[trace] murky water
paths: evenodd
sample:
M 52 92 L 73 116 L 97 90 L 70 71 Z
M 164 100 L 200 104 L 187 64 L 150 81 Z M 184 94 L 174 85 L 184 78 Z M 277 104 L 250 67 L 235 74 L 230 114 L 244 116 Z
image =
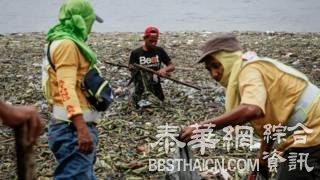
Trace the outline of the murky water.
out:
M 320 32 L 320 0 L 220 0 L 93 0 L 93 4 L 98 14 L 105 19 L 105 23 L 101 24 L 96 23 L 92 31 L 103 32 L 115 31 L 126 32 L 139 32 L 149 25 L 158 26 L 161 31 L 231 31 L 235 30 L 244 31 L 279 31 L 302 32 Z M 34 32 L 45 31 L 57 21 L 58 10 L 62 0 L 0 0 L 1 9 L 0 14 L 0 33 L 21 32 Z

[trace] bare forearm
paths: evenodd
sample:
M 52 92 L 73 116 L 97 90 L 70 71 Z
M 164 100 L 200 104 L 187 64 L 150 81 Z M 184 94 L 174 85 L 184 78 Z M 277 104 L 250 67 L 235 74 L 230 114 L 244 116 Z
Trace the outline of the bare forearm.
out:
M 5 121 L 10 113 L 10 110 L 9 105 L 4 102 L 0 101 L 0 119 L 1 121 Z
M 172 64 L 167 65 L 166 67 L 164 67 L 167 73 L 168 72 L 169 73 L 174 71 L 175 69 L 174 65 Z
M 83 116 L 82 114 L 78 114 L 73 116 L 69 119 L 71 119 L 73 123 L 76 128 L 76 129 L 80 129 L 84 127 L 85 125 L 86 127 L 85 119 L 84 121 Z
M 210 120 L 204 121 L 200 123 L 200 128 L 207 128 L 209 124 L 214 125 L 213 129 L 218 130 L 230 125 L 232 126 L 241 125 L 253 119 L 263 115 L 262 111 L 258 106 L 254 105 L 244 104 L 240 105 L 229 112 Z M 186 142 L 190 141 L 192 134 L 193 136 L 193 131 L 197 128 L 192 125 L 185 129 L 184 129 L 179 138 L 184 142 Z
M 251 105 L 239 105 L 239 106 L 235 108 L 231 111 L 215 118 L 211 119 L 208 120 L 200 123 L 201 126 L 204 126 L 206 124 L 215 124 L 214 130 L 215 129 L 221 129 L 225 127 L 230 125 L 232 126 L 241 125 L 246 123 L 255 118 L 256 118 L 261 115 L 261 110 L 257 106 Z

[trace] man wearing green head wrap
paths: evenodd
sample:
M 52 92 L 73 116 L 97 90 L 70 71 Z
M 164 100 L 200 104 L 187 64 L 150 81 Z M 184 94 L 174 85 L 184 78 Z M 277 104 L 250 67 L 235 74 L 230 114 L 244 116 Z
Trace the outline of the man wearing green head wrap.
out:
M 83 92 L 80 83 L 90 66 L 95 65 L 97 61 L 96 55 L 85 43 L 91 30 L 94 21 L 102 22 L 102 19 L 96 15 L 92 6 L 88 0 L 66 0 L 60 8 L 59 17 L 59 23 L 52 27 L 48 32 L 46 38 L 48 45 L 45 49 L 46 56 L 43 61 L 43 88 L 45 96 L 52 110 L 52 116 L 49 122 L 48 131 L 48 140 L 49 146 L 58 161 L 58 165 L 54 173 L 54 179 L 95 179 L 94 166 L 96 155 L 96 148 L 98 141 L 97 130 L 95 125 L 99 118 L 99 113 L 92 109 Z
M 252 127 L 239 126 L 249 122 L 257 134 L 261 139 L 261 144 L 257 158 L 259 162 L 251 176 L 250 179 L 268 179 L 268 169 L 277 169 L 277 179 L 281 180 L 286 179 L 290 180 L 297 179 L 320 179 L 320 165 L 319 161 L 320 153 L 320 91 L 318 87 L 311 83 L 305 75 L 295 69 L 284 64 L 276 60 L 264 57 L 259 57 L 253 52 L 248 52 L 243 54 L 239 43 L 235 36 L 231 34 L 225 34 L 213 37 L 204 43 L 201 47 L 202 55 L 198 62 L 203 63 L 211 76 L 214 79 L 226 88 L 226 101 L 225 103 L 226 113 L 216 117 L 188 127 L 180 135 L 181 140 L 187 142 L 195 138 L 200 135 L 199 129 L 205 129 L 212 128 L 215 130 L 222 129 L 226 132 L 234 133 L 236 137 L 240 137 L 245 134 L 254 136 L 239 130 L 247 130 Z M 241 146 L 246 147 L 251 150 L 251 143 L 244 145 L 247 141 L 242 143 L 240 142 Z M 271 152 L 275 146 L 276 151 Z

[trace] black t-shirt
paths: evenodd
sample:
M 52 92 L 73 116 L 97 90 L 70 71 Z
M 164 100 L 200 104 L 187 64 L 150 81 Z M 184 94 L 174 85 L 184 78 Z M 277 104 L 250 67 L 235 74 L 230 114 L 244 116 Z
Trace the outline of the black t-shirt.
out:
M 142 65 L 146 67 L 157 71 L 158 70 L 161 68 L 161 63 L 163 63 L 167 65 L 169 65 L 171 60 L 167 53 L 165 52 L 163 48 L 159 47 L 155 47 L 154 49 L 149 49 L 151 50 L 146 51 L 141 47 L 140 47 L 131 52 L 129 64 L 133 64 L 134 63 Z
M 164 63 L 165 65 L 169 65 L 171 61 L 171 60 L 166 52 L 160 47 L 156 47 L 147 51 L 146 51 L 141 47 L 140 47 L 131 52 L 129 63 L 130 64 L 139 64 L 156 71 L 160 69 L 161 67 L 161 63 Z M 140 99 L 142 94 L 145 90 L 145 87 L 162 101 L 164 98 L 163 92 L 161 86 L 159 77 L 152 74 L 141 71 L 139 71 L 132 74 L 133 81 L 135 85 L 135 93 L 134 97 L 137 103 Z

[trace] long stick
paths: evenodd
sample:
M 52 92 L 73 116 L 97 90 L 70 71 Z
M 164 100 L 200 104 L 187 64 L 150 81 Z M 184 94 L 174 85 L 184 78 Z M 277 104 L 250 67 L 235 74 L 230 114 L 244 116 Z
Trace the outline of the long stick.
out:
M 109 62 L 105 62 L 106 64 L 110 64 L 111 65 L 120 67 L 124 68 L 128 68 L 126 69 L 130 68 L 126 65 L 122 64 L 117 63 L 119 64 Z
M 15 133 L 16 150 L 17 162 L 17 169 L 18 179 L 21 180 L 33 180 L 35 179 L 34 174 L 34 164 L 32 150 L 32 145 L 30 145 L 27 141 L 27 124 L 24 124 L 19 126 L 14 129 Z
M 198 90 L 200 90 L 202 89 L 198 87 L 190 84 L 188 83 L 182 82 L 180 81 L 167 76 L 162 75 L 158 72 L 153 70 L 137 64 L 133 64 L 134 67 L 135 65 L 135 67 L 144 71 L 152 73 L 157 75 L 163 78 L 170 80 L 179 84 L 185 85 L 186 86 L 191 87 Z
M 187 83 L 183 82 L 180 81 L 167 76 L 162 75 L 156 71 L 153 70 L 137 64 L 133 64 L 135 67 L 141 70 L 149 72 L 157 75 L 161 77 L 183 85 L 194 88 L 195 89 L 200 90 L 202 89 L 198 87 Z M 106 62 L 106 64 L 110 64 L 110 65 L 126 68 L 130 68 L 127 65 L 119 64 L 108 62 Z
M 123 68 L 130 68 L 126 65 L 118 63 L 106 62 L 104 63 L 112 65 L 115 66 L 117 66 Z M 194 68 L 182 67 L 176 66 L 175 69 L 180 70 L 190 71 L 195 70 Z

